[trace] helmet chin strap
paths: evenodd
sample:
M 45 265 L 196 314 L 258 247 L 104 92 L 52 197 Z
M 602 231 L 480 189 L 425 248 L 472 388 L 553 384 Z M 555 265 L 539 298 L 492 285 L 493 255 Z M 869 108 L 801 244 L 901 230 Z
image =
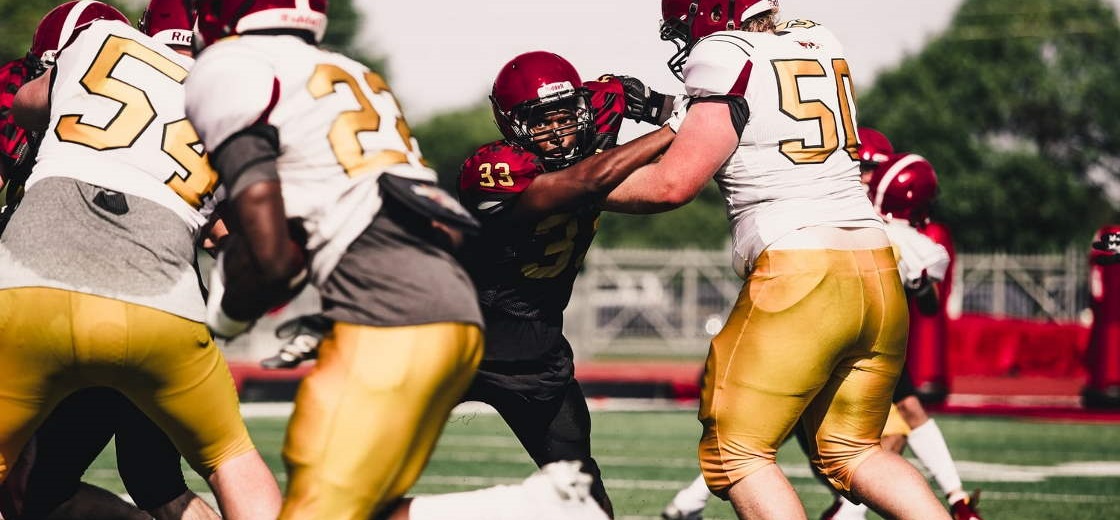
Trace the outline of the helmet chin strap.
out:
M 734 20 L 735 6 L 736 0 L 729 0 L 728 5 L 726 29 L 731 30 L 736 29 L 736 23 Z

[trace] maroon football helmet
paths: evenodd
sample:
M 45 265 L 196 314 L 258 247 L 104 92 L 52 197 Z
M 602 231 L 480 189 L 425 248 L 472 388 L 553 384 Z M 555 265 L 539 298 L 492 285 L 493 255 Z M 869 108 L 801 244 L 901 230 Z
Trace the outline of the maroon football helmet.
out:
M 938 189 L 938 180 L 932 165 L 924 158 L 916 154 L 904 153 L 893 155 L 879 165 L 872 174 L 868 186 L 869 196 L 878 212 L 885 217 L 897 219 L 906 219 L 913 223 L 923 223 L 928 219 L 931 206 Z
M 553 171 L 569 166 L 589 153 L 595 129 L 589 91 L 584 87 L 577 71 L 567 60 L 553 53 L 542 51 L 535 51 L 519 55 L 503 66 L 496 78 L 490 98 L 496 123 L 507 141 L 539 156 L 547 169 Z M 542 143 L 572 135 L 576 138 L 573 146 L 544 151 Z M 544 127 L 541 123 L 550 115 L 561 111 L 567 115 L 559 126 Z
M 857 132 L 860 145 L 858 149 L 858 153 L 861 169 L 862 170 L 872 169 L 888 159 L 894 152 L 893 146 L 884 134 L 872 128 L 866 127 L 860 127 Z
M 327 0 L 197 0 L 198 18 L 198 32 L 202 41 L 196 43 L 196 48 L 208 45 L 224 37 L 256 30 L 277 29 L 291 29 L 308 31 L 313 35 L 316 42 L 320 42 L 324 35 L 327 23 Z
M 162 43 L 169 46 L 191 47 L 195 22 L 197 15 L 193 0 L 151 0 L 146 9 L 142 14 L 137 24 L 138 29 Z
M 683 81 L 683 65 L 693 45 L 700 39 L 718 31 L 740 29 L 743 21 L 769 10 L 778 9 L 778 0 L 666 0 L 662 0 L 661 40 L 673 42 L 679 50 L 666 62 L 672 72 Z
M 41 66 L 53 67 L 58 50 L 65 46 L 79 30 L 94 21 L 104 19 L 121 21 L 127 24 L 130 23 L 127 17 L 114 7 L 94 0 L 78 0 L 64 3 L 51 10 L 40 21 L 33 36 L 32 44 L 29 53 L 40 61 Z

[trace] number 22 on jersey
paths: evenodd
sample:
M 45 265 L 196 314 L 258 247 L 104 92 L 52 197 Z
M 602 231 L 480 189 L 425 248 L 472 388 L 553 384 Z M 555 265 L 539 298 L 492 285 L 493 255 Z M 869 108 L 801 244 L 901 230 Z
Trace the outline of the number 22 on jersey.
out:
M 337 160 L 347 174 L 352 177 L 396 164 L 408 164 L 410 157 L 417 163 L 423 162 L 418 152 L 413 148 L 411 131 L 402 114 L 400 106 L 381 77 L 375 73 L 366 71 L 363 75 L 364 83 L 374 96 L 368 96 L 355 77 L 341 67 L 331 64 L 319 64 L 306 84 L 313 98 L 318 99 L 337 93 L 336 86 L 346 84 L 360 109 L 341 112 L 333 122 L 328 133 L 328 141 Z M 384 100 L 387 96 L 396 110 L 395 132 L 400 136 L 400 144 L 394 147 L 386 146 L 368 157 L 358 134 L 365 132 L 377 132 L 381 130 L 382 117 L 374 101 Z
M 89 93 L 118 102 L 122 106 L 104 127 L 83 123 L 81 114 L 62 115 L 54 131 L 60 141 L 83 145 L 99 151 L 131 147 L 156 118 L 156 108 L 143 88 L 112 75 L 118 64 L 126 57 L 130 57 L 150 67 L 179 84 L 185 81 L 188 71 L 177 63 L 136 41 L 115 35 L 110 35 L 80 82 Z M 163 182 L 196 210 L 202 206 L 205 200 L 212 195 L 218 180 L 218 174 L 210 167 L 207 156 L 201 149 L 201 140 L 193 127 L 185 117 L 165 124 L 163 128 L 161 150 L 183 168 L 185 175 L 173 171 Z

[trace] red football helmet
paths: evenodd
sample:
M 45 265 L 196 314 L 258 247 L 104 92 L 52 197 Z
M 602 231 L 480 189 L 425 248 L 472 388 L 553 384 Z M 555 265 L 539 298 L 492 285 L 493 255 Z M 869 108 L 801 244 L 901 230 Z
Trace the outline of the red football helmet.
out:
M 327 23 L 327 0 L 197 0 L 198 20 L 198 30 L 201 40 L 199 47 L 210 44 L 226 36 L 240 34 L 254 30 L 277 29 L 291 29 L 308 31 L 313 35 L 316 42 L 320 42 L 325 32 Z
M 734 0 L 662 0 L 662 12 L 661 39 L 675 43 L 678 50 L 667 63 L 672 72 L 683 81 L 683 65 L 693 45 L 700 39 L 718 31 L 740 29 L 742 22 L 763 12 L 778 8 L 778 0 L 742 0 L 738 2 Z
M 130 23 L 127 17 L 114 7 L 94 0 L 77 0 L 64 3 L 51 10 L 40 21 L 33 36 L 32 44 L 29 53 L 40 61 L 43 66 L 53 66 L 59 49 L 65 46 L 79 30 L 94 21 L 102 19 L 115 20 Z
M 151 0 L 146 9 L 142 14 L 137 24 L 138 29 L 162 43 L 169 46 L 176 46 L 191 47 L 195 22 L 197 15 L 193 0 Z
M 936 174 L 931 164 L 920 155 L 908 153 L 894 154 L 879 165 L 872 174 L 868 186 L 869 195 L 877 211 L 885 217 L 903 219 L 916 223 L 924 222 L 928 219 L 931 205 L 937 193 L 938 183 Z
M 894 152 L 893 146 L 884 134 L 872 128 L 866 127 L 860 127 L 857 132 L 860 144 L 858 150 L 858 154 L 861 167 L 861 170 L 872 169 L 888 159 Z
M 552 171 L 566 167 L 581 159 L 590 151 L 595 129 L 589 91 L 584 87 L 577 71 L 567 60 L 551 52 L 535 51 L 522 54 L 509 61 L 497 75 L 490 98 L 496 123 L 508 142 L 519 146 L 541 158 L 546 168 Z M 546 151 L 542 149 L 541 144 L 566 136 L 575 136 L 575 143 L 570 147 L 562 147 Z M 566 117 L 550 126 L 544 125 L 548 116 L 562 110 Z

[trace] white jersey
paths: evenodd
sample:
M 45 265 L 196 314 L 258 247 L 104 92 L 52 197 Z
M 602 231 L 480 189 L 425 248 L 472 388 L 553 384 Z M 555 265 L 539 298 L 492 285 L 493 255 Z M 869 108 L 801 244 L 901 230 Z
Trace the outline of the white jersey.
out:
M 696 99 L 743 97 L 750 112 L 738 148 L 715 176 L 726 202 L 729 218 L 732 222 L 735 269 L 742 275 L 750 271 L 757 256 L 774 241 L 797 229 L 813 226 L 852 227 L 883 227 L 859 181 L 855 105 L 850 76 L 842 47 L 831 32 L 814 23 L 800 20 L 783 24 L 774 34 L 722 30 L 699 41 L 691 51 L 683 69 L 686 93 Z
M 60 52 L 54 67 L 50 103 L 50 121 L 26 189 L 31 191 L 40 179 L 57 176 L 70 177 L 115 191 L 139 196 L 171 209 L 197 234 L 213 210 L 217 173 L 210 167 L 197 134 L 184 113 L 184 84 L 193 61 L 120 21 L 98 21 L 91 24 Z
M 895 220 L 887 222 L 886 231 L 896 255 L 900 277 L 905 287 L 918 288 L 926 280 L 935 283 L 944 280 L 951 259 L 946 248 L 920 232 L 904 220 Z
M 216 149 L 231 136 L 256 124 L 268 124 L 278 129 L 280 150 L 277 167 L 288 218 L 302 218 L 308 237 L 313 282 L 322 283 L 354 239 L 370 224 L 382 205 L 377 180 L 383 172 L 435 183 L 436 173 L 422 164 L 421 154 L 404 121 L 399 104 L 380 77 L 361 64 L 342 55 L 317 48 L 294 36 L 242 36 L 217 42 L 202 53 L 187 82 L 187 113 L 208 148 Z

